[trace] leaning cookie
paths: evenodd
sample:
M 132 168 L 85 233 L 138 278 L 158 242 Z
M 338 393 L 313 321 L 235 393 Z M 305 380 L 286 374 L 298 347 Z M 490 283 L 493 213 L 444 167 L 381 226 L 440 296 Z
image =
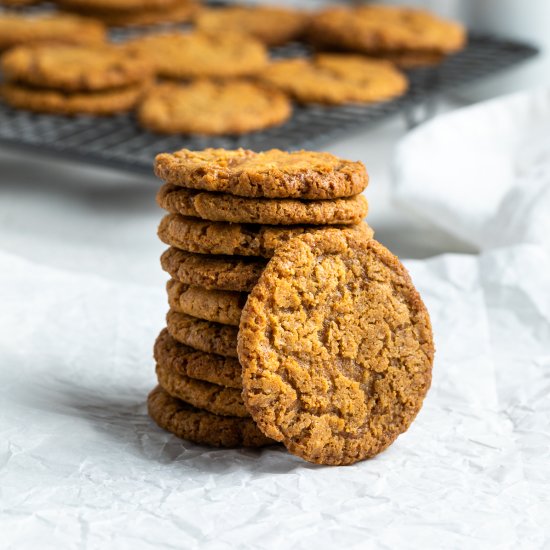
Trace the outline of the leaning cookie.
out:
M 286 94 L 273 88 L 249 82 L 232 80 L 227 82 L 199 81 L 179 85 L 167 83 L 158 85 L 150 90 L 139 107 L 138 120 L 143 127 L 158 133 L 172 134 L 177 133 L 212 135 L 241 134 L 260 130 L 281 124 L 289 119 L 292 111 L 291 104 Z
M 250 418 L 244 418 L 216 415 L 194 407 L 182 401 L 171 396 L 159 386 L 148 395 L 148 413 L 158 426 L 178 437 L 195 443 L 217 447 L 231 448 L 242 447 L 258 447 L 275 444 L 274 441 L 264 436 Z
M 220 221 L 236 223 L 249 223 L 269 225 L 292 225 L 309 224 L 313 225 L 354 224 L 360 223 L 368 214 L 368 203 L 365 197 L 360 195 L 338 199 L 316 200 L 249 198 L 226 194 L 196 191 L 165 183 L 157 194 L 157 202 L 160 207 L 170 212 L 212 221 Z
M 214 222 L 184 217 L 178 214 L 168 214 L 161 220 L 158 230 L 158 235 L 161 241 L 171 246 L 190 252 L 206 254 L 214 254 L 271 257 L 280 246 L 297 235 L 308 233 L 337 233 L 342 231 L 356 233 L 364 240 L 370 240 L 375 232 L 364 222 L 356 225 L 340 226 L 268 226 L 218 222 Z
M 299 58 L 274 61 L 258 78 L 286 92 L 301 103 L 317 103 L 331 105 L 351 103 L 370 103 L 390 100 L 403 95 L 407 89 L 408 83 L 406 76 L 389 62 L 355 55 L 337 54 L 321 54 L 312 59 Z
M 374 240 L 366 241 L 351 233 L 340 232 L 329 236 L 323 233 L 300 236 L 278 249 L 251 293 L 242 314 L 238 339 L 239 360 L 242 366 L 245 405 L 264 434 L 284 443 L 290 452 L 311 462 L 332 465 L 351 464 L 380 453 L 408 428 L 418 413 L 430 386 L 434 349 L 429 315 L 406 270 L 395 256 Z

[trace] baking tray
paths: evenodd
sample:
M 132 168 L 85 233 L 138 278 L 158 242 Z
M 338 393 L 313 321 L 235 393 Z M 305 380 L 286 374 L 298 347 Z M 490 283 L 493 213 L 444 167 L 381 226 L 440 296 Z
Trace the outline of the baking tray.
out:
M 199 150 L 208 147 L 236 148 L 241 147 L 257 150 L 279 148 L 284 150 L 313 149 L 338 137 L 350 134 L 398 113 L 403 113 L 410 125 L 416 121 L 413 115 L 418 106 L 426 106 L 442 93 L 454 90 L 479 78 L 509 67 L 536 55 L 537 49 L 527 44 L 476 34 L 470 35 L 468 45 L 463 51 L 449 58 L 437 67 L 409 70 L 410 88 L 406 95 L 392 101 L 367 105 L 350 105 L 334 107 L 318 106 L 295 106 L 292 118 L 282 126 L 240 136 L 207 137 L 186 135 L 162 136 L 139 128 L 133 115 L 127 114 L 106 118 L 83 116 L 71 117 L 37 114 L 19 110 L 0 104 L 0 145 L 102 166 L 140 173 L 150 173 L 156 153 L 186 148 Z M 272 54 L 277 58 L 309 54 L 307 47 L 302 44 L 291 44 L 273 49 Z M 120 34 L 113 38 L 123 38 Z

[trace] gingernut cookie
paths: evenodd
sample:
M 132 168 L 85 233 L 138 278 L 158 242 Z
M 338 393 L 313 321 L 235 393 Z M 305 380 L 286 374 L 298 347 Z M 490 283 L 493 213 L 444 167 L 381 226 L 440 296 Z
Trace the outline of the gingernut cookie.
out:
M 242 389 L 242 369 L 237 359 L 199 351 L 180 343 L 171 337 L 167 329 L 163 329 L 157 338 L 154 347 L 154 356 L 156 363 L 161 365 L 174 372 L 196 379 L 231 388 Z
M 148 396 L 148 413 L 158 426 L 180 438 L 200 444 L 226 448 L 249 447 L 260 447 L 274 444 L 275 442 L 264 436 L 257 427 L 251 418 L 243 418 L 227 416 L 219 416 L 197 408 L 171 396 L 158 385 Z
M 20 46 L 9 51 L 1 58 L 1 67 L 7 80 L 27 85 L 46 88 L 53 88 L 69 92 L 84 91 L 98 91 L 138 84 L 152 77 L 152 68 L 149 62 L 141 56 L 122 48 L 110 45 L 79 45 L 41 44 L 43 45 Z
M 463 49 L 466 39 L 465 28 L 459 23 L 442 19 L 426 11 L 405 7 L 373 5 L 363 5 L 350 8 L 344 7 L 332 7 L 321 11 L 312 17 L 308 33 L 312 43 L 325 47 L 334 47 L 367 54 L 379 51 L 401 51 L 406 50 L 451 53 Z
M 158 236 L 162 242 L 180 249 L 195 253 L 271 257 L 277 248 L 295 236 L 305 233 L 312 233 L 357 232 L 364 241 L 373 238 L 373 230 L 364 222 L 358 225 L 342 226 L 269 226 L 205 221 L 193 218 L 187 218 L 177 214 L 169 214 L 161 220 L 158 230 Z
M 406 270 L 395 256 L 374 240 L 367 241 L 349 233 L 340 232 L 332 235 L 319 234 L 299 236 L 277 250 L 250 295 L 242 314 L 238 342 L 239 359 L 243 369 L 243 395 L 246 407 L 264 434 L 284 443 L 290 452 L 314 463 L 334 465 L 351 464 L 380 453 L 407 429 L 419 411 L 430 385 L 434 350 L 429 315 Z
M 368 176 L 362 163 L 341 159 L 329 153 L 304 151 L 288 152 L 275 149 L 259 153 L 244 149 L 230 150 L 209 148 L 202 151 L 192 151 L 185 149 L 172 153 L 158 154 L 155 160 L 155 173 L 162 180 L 182 187 L 227 193 L 247 197 L 318 199 L 331 199 L 351 196 L 361 193 L 368 185 Z
M 269 46 L 276 46 L 300 38 L 304 32 L 309 21 L 309 14 L 296 10 L 273 6 L 232 6 L 228 7 L 201 10 L 195 19 L 195 26 L 202 31 L 221 34 L 228 31 L 241 32 L 252 36 Z
M 30 44 L 46 42 L 53 42 L 69 44 L 96 44 L 105 42 L 106 36 L 106 30 L 103 24 L 96 20 L 64 14 L 29 15 L 8 13 L 0 13 L 0 50 L 9 48 L 22 44 Z
M 267 64 L 267 51 L 264 45 L 249 36 L 232 33 L 226 33 L 214 35 L 198 32 L 181 33 L 173 32 L 160 34 L 150 34 L 127 42 L 126 46 L 130 49 L 141 53 L 149 57 L 158 75 L 166 78 L 181 79 L 208 78 L 226 78 L 251 75 L 263 69 Z
M 134 107 L 144 92 L 144 85 L 135 85 L 103 91 L 76 93 L 66 93 L 54 90 L 37 88 L 11 83 L 7 83 L 0 86 L 0 95 L 11 107 L 42 113 L 73 115 L 81 114 L 96 115 L 110 115 L 130 110 Z
M 161 266 L 173 278 L 185 284 L 202 287 L 207 289 L 246 292 L 252 290 L 266 265 L 267 261 L 261 258 L 230 256 L 215 256 L 191 253 L 170 246 L 161 256 Z
M 246 417 L 250 416 L 243 403 L 241 391 L 234 388 L 230 388 L 188 377 L 172 369 L 170 365 L 164 364 L 157 364 L 156 371 L 159 385 L 171 395 L 192 405 L 218 415 L 227 416 Z
M 301 103 L 317 103 L 331 105 L 351 103 L 369 103 L 389 100 L 403 95 L 408 88 L 408 81 L 404 74 L 395 68 L 390 62 L 353 55 L 339 54 L 321 54 L 311 60 L 303 58 L 288 59 L 273 62 L 260 76 L 261 79 L 285 91 Z
M 229 325 L 239 326 L 241 312 L 247 298 L 247 293 L 218 290 L 211 290 L 199 287 L 187 285 L 171 278 L 167 283 L 167 289 L 169 305 L 175 311 L 213 322 Z
M 259 130 L 282 124 L 290 117 L 292 110 L 291 104 L 286 94 L 275 89 L 250 82 L 233 80 L 225 82 L 199 81 L 181 85 L 169 83 L 158 85 L 150 90 L 139 108 L 138 117 L 142 126 L 155 132 L 168 134 L 177 133 L 212 135 L 241 134 Z
M 248 198 L 227 194 L 204 192 L 180 187 L 165 183 L 157 194 L 157 202 L 160 207 L 170 212 L 212 221 L 218 221 L 238 223 L 249 223 L 273 225 L 289 225 L 310 224 L 314 225 L 355 224 L 360 223 L 368 213 L 368 203 L 365 197 L 360 195 L 338 199 L 316 200 Z
M 227 357 L 237 357 L 237 336 L 238 330 L 236 326 L 225 325 L 208 321 L 193 317 L 189 315 L 170 310 L 167 315 L 167 330 L 174 339 L 181 343 L 200 351 L 220 355 Z

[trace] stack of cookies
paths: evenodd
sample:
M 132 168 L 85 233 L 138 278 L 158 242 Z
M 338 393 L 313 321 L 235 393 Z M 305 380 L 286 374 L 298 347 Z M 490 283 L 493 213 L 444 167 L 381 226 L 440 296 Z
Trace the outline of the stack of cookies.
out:
M 39 44 L 13 48 L 2 57 L 1 64 L 5 82 L 1 88 L 1 93 L 6 102 L 15 107 L 40 112 L 63 114 L 85 114 L 108 115 L 126 111 L 133 108 L 142 96 L 152 77 L 152 68 L 150 62 L 138 54 L 116 46 L 104 44 L 92 45 Z
M 433 349 L 429 319 L 422 303 L 399 260 L 372 239 L 374 233 L 363 220 L 369 207 L 361 193 L 369 182 L 363 165 L 325 153 L 207 149 L 199 152 L 185 150 L 156 157 L 156 174 L 165 182 L 157 196 L 158 204 L 168 212 L 159 225 L 159 238 L 170 246 L 161 257 L 162 268 L 169 273 L 167 326 L 158 337 L 154 351 L 159 386 L 149 396 L 149 412 L 158 425 L 186 440 L 223 447 L 260 446 L 282 441 L 292 453 L 319 464 L 348 464 L 378 453 L 406 429 L 419 409 L 430 382 Z

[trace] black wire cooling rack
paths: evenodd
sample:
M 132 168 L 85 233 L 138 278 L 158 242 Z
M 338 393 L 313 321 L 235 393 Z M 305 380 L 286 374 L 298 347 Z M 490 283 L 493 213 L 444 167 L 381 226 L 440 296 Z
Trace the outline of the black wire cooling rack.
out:
M 314 148 L 339 136 L 349 134 L 397 113 L 402 113 L 412 122 L 411 113 L 419 106 L 426 105 L 441 93 L 451 91 L 478 78 L 511 66 L 536 55 L 537 50 L 529 45 L 487 36 L 471 35 L 466 49 L 449 58 L 437 67 L 417 69 L 409 72 L 410 88 L 406 95 L 394 101 L 367 105 L 351 105 L 335 107 L 315 106 L 295 106 L 292 118 L 282 126 L 241 136 L 206 137 L 186 135 L 162 136 L 141 129 L 131 114 L 105 118 L 85 116 L 71 117 L 34 114 L 0 105 L 0 144 L 6 146 L 57 156 L 77 161 L 141 173 L 151 173 L 154 156 L 160 152 L 177 150 L 182 148 L 201 149 L 208 147 L 236 148 L 241 147 L 257 150 L 276 148 L 287 150 Z M 273 57 L 285 57 L 308 54 L 307 49 L 302 44 L 291 44 L 273 50 Z

